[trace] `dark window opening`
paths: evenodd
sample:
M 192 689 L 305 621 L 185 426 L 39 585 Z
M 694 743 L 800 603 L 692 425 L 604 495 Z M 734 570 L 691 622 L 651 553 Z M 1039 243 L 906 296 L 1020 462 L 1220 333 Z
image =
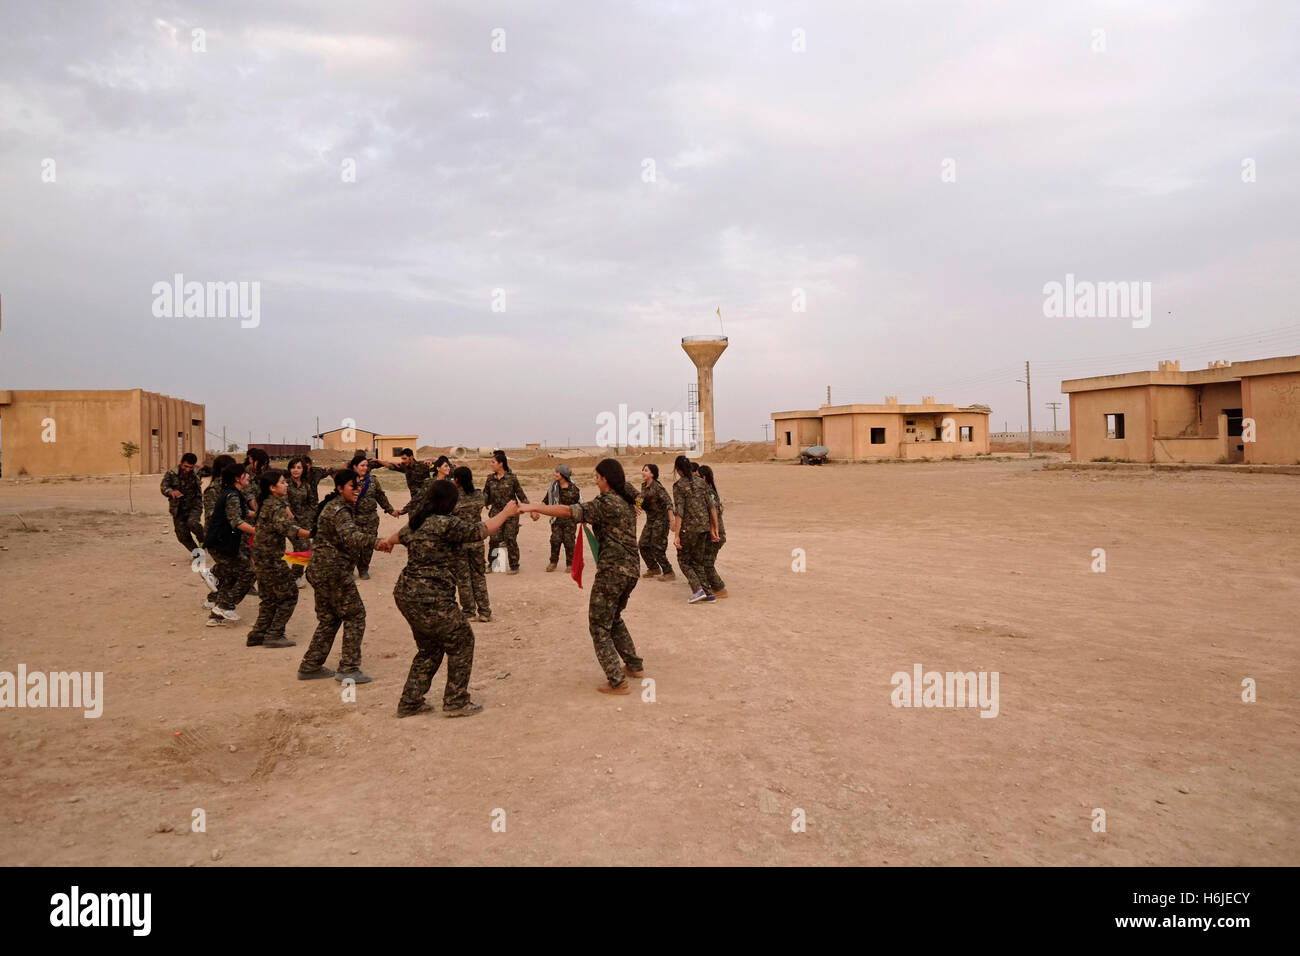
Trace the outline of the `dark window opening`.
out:
M 915 425 L 915 420 L 906 420 L 905 424 L 908 426 L 912 426 Z
M 874 427 L 870 429 L 870 438 L 871 444 L 885 444 L 886 439 L 885 437 L 886 429 L 882 427 L 878 428 Z
M 1229 437 L 1241 437 L 1243 433 L 1243 410 L 1239 408 L 1237 409 L 1228 409 L 1224 408 L 1223 412 L 1227 417 L 1227 433 Z
M 200 426 L 203 424 L 202 420 L 192 419 L 191 422 L 192 426 Z
M 792 433 L 789 431 L 785 431 L 785 444 L 789 447 L 792 443 Z
M 1106 415 L 1107 439 L 1122 439 L 1125 437 L 1124 428 L 1124 414 L 1112 413 Z

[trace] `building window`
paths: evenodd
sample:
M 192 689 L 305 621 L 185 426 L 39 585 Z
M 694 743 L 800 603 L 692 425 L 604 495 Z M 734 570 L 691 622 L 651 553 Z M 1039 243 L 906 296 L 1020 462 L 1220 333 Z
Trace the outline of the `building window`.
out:
M 1106 415 L 1107 439 L 1122 439 L 1125 437 L 1124 426 L 1124 414 L 1114 413 L 1110 413 Z
M 401 456 L 402 450 L 400 447 L 392 447 L 392 457 L 396 458 Z
M 785 431 L 785 444 L 789 447 L 792 443 L 792 433 L 789 431 Z
M 202 426 L 203 423 L 202 420 L 196 419 L 192 419 L 191 422 L 192 426 L 199 427 L 197 426 Z
M 965 442 L 973 442 L 973 426 L 960 426 L 960 441 Z
M 1241 437 L 1243 432 L 1243 409 L 1229 409 L 1225 408 L 1222 413 L 1227 416 L 1227 435 L 1230 437 Z
M 881 444 L 885 444 L 886 440 L 885 435 L 886 429 L 882 427 L 874 427 L 870 429 L 870 440 L 872 445 Z

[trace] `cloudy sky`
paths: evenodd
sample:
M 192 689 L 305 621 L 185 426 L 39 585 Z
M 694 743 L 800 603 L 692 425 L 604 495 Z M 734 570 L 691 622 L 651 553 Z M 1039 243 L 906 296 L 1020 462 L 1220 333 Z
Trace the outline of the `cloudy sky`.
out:
M 1300 352 L 1300 6 L 1278 2 L 885 3 L 325 2 L 36 3 L 6 8 L 0 42 L 0 388 L 146 388 L 206 403 L 209 427 L 239 440 L 300 440 L 349 416 L 368 429 L 417 432 L 426 444 L 591 443 L 598 413 L 616 408 L 682 410 L 693 371 L 678 340 L 723 329 L 732 341 L 716 370 L 718 438 L 760 439 L 770 411 L 845 401 L 881 402 L 884 395 L 992 405 L 994 427 L 1024 427 L 1023 361 L 1033 361 L 1035 426 L 1049 425 L 1061 378 L 1153 367 L 1158 357 L 1181 358 L 1184 366 Z M 1076 280 L 1151 282 L 1152 319 L 1045 317 L 1044 284 Z M 260 282 L 260 319 L 156 317 L 153 286 L 180 273 L 190 282 Z

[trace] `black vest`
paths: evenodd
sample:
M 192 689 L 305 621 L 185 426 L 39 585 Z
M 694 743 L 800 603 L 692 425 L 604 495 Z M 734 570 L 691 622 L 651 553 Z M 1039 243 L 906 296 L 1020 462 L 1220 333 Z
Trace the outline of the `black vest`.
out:
M 248 515 L 248 504 L 239 490 L 233 487 L 223 487 L 222 492 L 218 499 L 203 543 L 209 551 L 230 559 L 238 554 L 240 543 L 240 533 L 237 527 L 232 528 L 226 514 L 226 500 L 232 495 L 238 497 L 241 510 L 241 520 Z

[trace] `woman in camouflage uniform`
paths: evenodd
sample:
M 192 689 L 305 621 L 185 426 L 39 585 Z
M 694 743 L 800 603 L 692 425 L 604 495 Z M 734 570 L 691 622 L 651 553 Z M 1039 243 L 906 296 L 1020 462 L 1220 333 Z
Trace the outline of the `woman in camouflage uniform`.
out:
M 515 475 L 510 470 L 505 452 L 496 449 L 492 457 L 493 476 L 488 478 L 483 489 L 487 502 L 489 516 L 495 516 L 512 500 L 527 504 L 528 499 Z M 492 535 L 490 542 L 490 551 L 504 546 L 507 551 L 510 575 L 519 573 L 520 555 L 517 540 L 519 522 L 517 518 L 506 522 L 500 530 Z
M 481 540 L 475 539 L 465 543 L 463 560 L 457 570 L 457 588 L 460 598 L 460 605 L 467 620 L 473 620 L 476 613 L 478 621 L 486 623 L 491 621 L 490 601 L 486 583 L 484 546 Z M 453 479 L 458 487 L 459 497 L 453 513 L 456 517 L 473 524 L 480 522 L 482 510 L 486 505 L 484 494 L 473 487 L 473 475 L 468 467 L 460 466 L 453 473 Z
M 605 672 L 607 683 L 596 687 L 602 693 L 625 695 L 631 690 L 625 677 L 641 678 L 645 664 L 638 655 L 622 615 L 639 577 L 639 562 L 636 542 L 635 489 L 627 483 L 620 463 L 613 459 L 604 459 L 596 467 L 597 486 L 600 493 L 593 501 L 571 505 L 523 505 L 520 511 L 568 518 L 590 524 L 598 542 L 597 571 L 592 585 L 589 609 L 589 627 L 598 661 Z
M 672 529 L 680 567 L 692 592 L 687 603 L 712 603 L 716 600 L 707 589 L 704 574 L 705 550 L 711 535 L 716 536 L 716 512 L 710 505 L 705 482 L 693 474 L 696 468 L 685 455 L 680 455 L 675 460 L 674 469 L 677 476 L 673 489 Z
M 241 619 L 234 609 L 250 591 L 255 581 L 248 538 L 255 531 L 244 494 L 250 479 L 246 467 L 232 461 L 221 472 L 221 490 L 214 502 L 204 545 L 216 563 L 215 573 L 221 582 L 206 626 L 215 627 Z
M 339 681 L 350 679 L 355 683 L 367 683 L 372 679 L 360 670 L 362 641 L 366 622 L 365 608 L 351 571 L 361 554 L 375 550 L 392 550 L 385 542 L 378 542 L 376 532 L 362 529 L 356 519 L 354 507 L 359 493 L 358 475 L 352 469 L 343 469 L 334 473 L 336 492 L 326 496 L 311 535 L 315 544 L 306 573 L 313 587 L 318 625 L 298 670 L 299 681 L 331 677 Z M 344 629 L 338 673 L 324 666 L 341 624 Z
M 246 646 L 287 647 L 295 644 L 285 637 L 285 629 L 298 600 L 297 588 L 291 571 L 283 559 L 286 538 L 300 540 L 310 536 L 310 530 L 301 527 L 290 518 L 286 504 L 288 487 L 284 472 L 277 469 L 268 469 L 259 476 L 258 513 L 252 551 L 253 568 L 257 576 L 260 604 L 258 617 L 247 638 Z
M 386 540 L 389 545 L 403 544 L 408 550 L 408 559 L 393 591 L 396 605 L 411 627 L 417 649 L 396 711 L 399 718 L 432 709 L 424 699 L 445 656 L 447 660 L 447 678 L 443 701 L 443 715 L 451 717 L 480 713 L 482 706 L 471 701 L 468 689 L 473 659 L 474 641 L 473 630 L 455 601 L 456 574 L 468 542 L 482 540 L 518 513 L 518 505 L 512 501 L 487 522 L 470 523 L 452 515 L 460 493 L 454 482 L 433 481 L 411 513 L 408 525 Z
M 317 495 L 316 484 L 312 482 L 307 458 L 299 456 L 290 459 L 287 466 L 288 484 L 287 503 L 294 520 L 304 527 L 311 528 L 314 524 L 317 506 Z M 296 584 L 300 589 L 305 585 L 304 577 L 306 569 L 303 565 L 295 565 L 292 569 Z M 295 550 L 311 550 L 312 544 L 310 537 Z
M 359 495 L 355 505 L 356 523 L 364 532 L 378 535 L 379 523 L 378 508 L 382 507 L 387 514 L 396 517 L 400 513 L 393 508 L 379 481 L 378 475 L 370 471 L 370 463 L 363 453 L 357 453 L 348 467 L 357 474 L 359 481 Z M 357 568 L 359 576 L 362 580 L 370 580 L 369 569 L 373 551 L 366 549 L 357 558 Z
M 646 516 L 646 524 L 638 541 L 640 553 L 647 567 L 643 577 L 648 578 L 660 577 L 667 581 L 675 580 L 675 574 L 666 554 L 669 524 L 669 512 L 673 501 L 659 480 L 659 467 L 651 462 L 642 468 L 641 508 Z
M 546 572 L 556 571 L 561 547 L 565 550 L 566 570 L 571 571 L 577 526 L 571 517 L 557 518 L 551 518 L 550 559 Z M 581 501 L 581 491 L 571 480 L 571 470 L 569 466 L 562 464 L 555 469 L 555 478 L 548 491 L 543 503 L 550 505 L 563 505 L 570 506 Z
M 215 457 L 211 466 L 209 485 L 203 491 L 202 506 L 203 543 L 206 550 L 206 536 L 211 524 L 214 511 L 222 490 L 222 473 L 227 466 L 235 463 L 234 458 L 226 453 Z M 212 553 L 207 551 L 207 557 L 211 562 L 211 576 L 213 581 L 209 581 L 207 574 L 202 575 L 212 590 L 203 603 L 203 608 L 211 610 L 215 605 L 216 594 L 220 592 L 222 585 L 222 568 Z M 214 580 L 216 587 L 212 587 Z
M 716 562 L 719 552 L 726 542 L 726 535 L 723 514 L 724 509 L 715 483 L 713 471 L 710 466 L 700 465 L 699 474 L 706 484 L 711 507 L 716 513 L 716 527 L 705 547 L 705 557 L 703 569 L 704 585 L 716 598 L 724 598 L 728 596 L 725 583 L 716 570 Z

